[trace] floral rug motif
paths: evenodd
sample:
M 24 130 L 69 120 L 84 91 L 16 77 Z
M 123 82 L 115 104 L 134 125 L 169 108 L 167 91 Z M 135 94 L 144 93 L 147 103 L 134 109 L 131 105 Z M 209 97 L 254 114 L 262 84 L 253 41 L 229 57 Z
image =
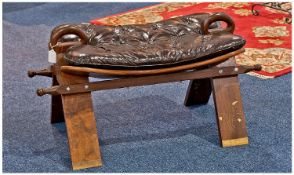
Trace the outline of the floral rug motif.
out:
M 142 24 L 149 23 L 171 18 L 195 13 L 208 12 L 224 12 L 231 16 L 235 22 L 236 27 L 234 33 L 243 36 L 247 42 L 245 46 L 245 53 L 236 56 L 236 62 L 240 65 L 247 65 L 262 64 L 262 70 L 248 73 L 250 75 L 265 79 L 270 78 L 274 78 L 291 72 L 292 52 L 292 46 L 291 39 L 292 31 L 291 24 L 287 24 L 285 21 L 286 17 L 290 17 L 287 13 L 280 11 L 271 9 L 266 7 L 256 6 L 255 9 L 259 10 L 260 16 L 254 16 L 251 11 L 252 3 L 240 2 L 220 2 L 208 3 L 185 2 L 181 3 L 163 3 L 139 9 L 98 19 L 91 20 L 91 23 L 99 25 L 103 24 L 108 25 Z M 291 2 L 286 5 L 291 7 Z

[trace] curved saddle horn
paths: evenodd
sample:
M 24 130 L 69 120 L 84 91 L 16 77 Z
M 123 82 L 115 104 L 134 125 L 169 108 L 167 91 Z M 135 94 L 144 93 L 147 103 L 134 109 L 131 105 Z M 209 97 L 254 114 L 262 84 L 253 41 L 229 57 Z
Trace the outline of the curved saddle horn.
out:
M 220 13 L 215 13 L 210 16 L 204 20 L 203 26 L 203 30 L 204 34 L 210 34 L 209 30 L 209 26 L 213 23 L 219 21 L 223 21 L 227 23 L 227 27 L 223 30 L 222 31 L 228 32 L 233 34 L 235 28 L 235 24 L 231 17 L 226 14 L 222 12 L 218 12 Z

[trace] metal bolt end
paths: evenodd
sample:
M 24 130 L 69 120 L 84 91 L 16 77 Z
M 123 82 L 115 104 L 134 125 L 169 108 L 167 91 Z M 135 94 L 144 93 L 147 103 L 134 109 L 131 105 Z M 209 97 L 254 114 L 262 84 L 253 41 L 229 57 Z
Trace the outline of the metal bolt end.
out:
M 219 71 L 219 74 L 222 74 L 223 72 L 223 70 L 221 68 Z
M 235 67 L 234 70 L 236 72 L 240 71 L 239 70 L 238 67 Z
M 90 87 L 87 85 L 85 85 L 85 89 L 88 89 Z
M 243 121 L 239 118 L 236 120 L 239 122 Z
M 67 87 L 66 90 L 69 91 L 70 91 L 70 87 Z

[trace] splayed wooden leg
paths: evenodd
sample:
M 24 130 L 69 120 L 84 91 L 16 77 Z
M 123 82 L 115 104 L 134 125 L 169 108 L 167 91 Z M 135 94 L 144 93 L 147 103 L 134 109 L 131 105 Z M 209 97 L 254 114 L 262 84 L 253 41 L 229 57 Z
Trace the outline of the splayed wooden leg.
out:
M 186 95 L 186 96 L 184 104 L 186 106 L 198 105 L 207 104 L 208 101 L 211 93 L 211 84 L 210 79 L 206 78 L 207 79 L 202 79 L 190 80 L 190 81 Z
M 237 76 L 230 76 L 228 77 L 216 78 L 212 78 L 211 81 L 213 92 L 215 107 L 218 126 L 221 145 L 224 147 L 236 146 L 240 145 L 244 145 L 249 143 L 248 138 L 245 119 L 240 91 L 240 86 L 239 81 Z M 221 64 L 217 67 L 228 66 L 234 66 L 236 61 L 232 58 Z
M 63 108 L 62 104 L 61 95 L 57 95 L 55 96 L 51 96 L 51 121 L 52 125 L 53 123 L 57 123 L 64 122 Z M 56 76 L 53 76 L 52 79 L 52 86 L 59 85 L 59 83 L 57 81 Z

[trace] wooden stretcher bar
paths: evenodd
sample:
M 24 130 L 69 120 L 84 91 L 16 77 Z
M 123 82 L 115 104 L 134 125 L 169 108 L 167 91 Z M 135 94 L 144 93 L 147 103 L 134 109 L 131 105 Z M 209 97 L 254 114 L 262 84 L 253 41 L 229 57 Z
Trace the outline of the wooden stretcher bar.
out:
M 155 84 L 171 82 L 196 79 L 213 78 L 220 77 L 231 76 L 239 74 L 246 73 L 253 70 L 258 70 L 261 68 L 258 64 L 254 66 L 231 66 L 223 68 L 212 68 L 196 71 L 198 70 L 181 72 L 169 74 L 138 77 L 122 78 L 104 81 L 92 82 L 81 84 L 76 84 L 65 86 L 54 86 L 50 88 L 42 88 L 37 90 L 37 94 L 40 96 L 47 94 L 55 95 L 66 94 L 72 94 L 88 92 L 100 90 L 120 88 L 126 87 L 147 85 L 151 85 Z

